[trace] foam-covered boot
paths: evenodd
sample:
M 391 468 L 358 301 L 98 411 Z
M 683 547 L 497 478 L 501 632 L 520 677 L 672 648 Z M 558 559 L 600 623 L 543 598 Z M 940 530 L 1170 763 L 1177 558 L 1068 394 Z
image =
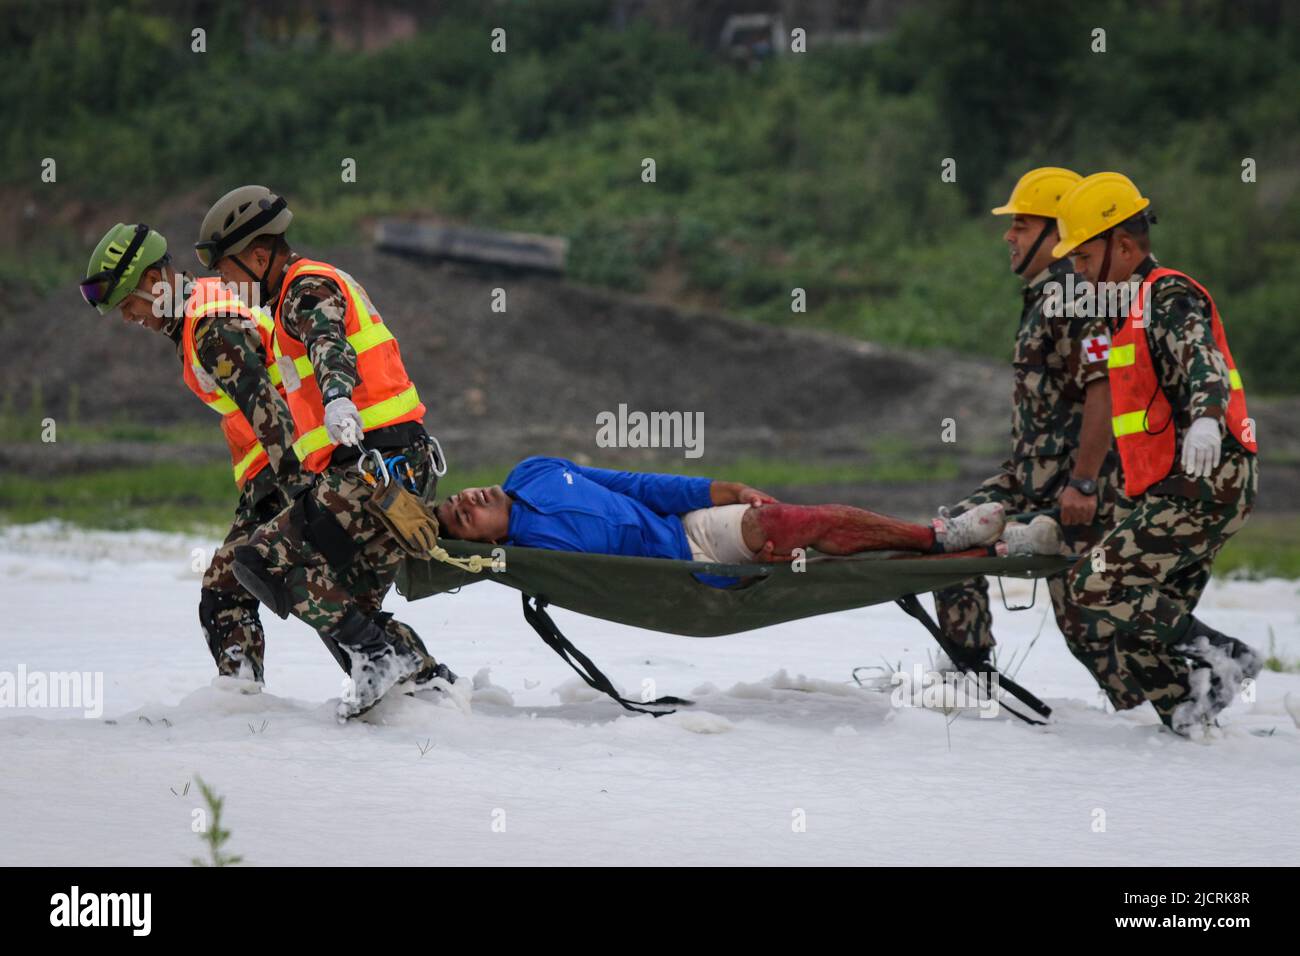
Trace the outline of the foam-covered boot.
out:
M 1259 655 L 1244 642 L 1221 633 L 1193 617 L 1186 633 L 1171 649 L 1187 658 L 1192 667 L 1189 677 L 1189 694 L 1173 710 L 1170 717 L 1170 728 L 1186 735 L 1194 735 L 1198 729 L 1212 724 L 1219 713 L 1228 707 L 1240 691 L 1244 682 L 1257 676 L 1262 666 Z
M 1217 714 L 1227 706 L 1228 701 L 1223 700 L 1221 684 L 1216 686 L 1212 669 L 1200 662 L 1194 662 L 1188 677 L 1188 692 L 1169 712 L 1167 717 L 1161 715 L 1171 730 L 1185 737 L 1197 738 L 1203 736 L 1214 724 Z
M 436 687 L 435 680 L 445 681 L 449 685 L 455 684 L 458 679 L 457 675 L 443 663 L 431 662 L 415 674 L 410 680 L 409 685 L 410 689 L 417 691 Z
M 1256 678 L 1263 666 L 1263 661 L 1255 650 L 1240 640 L 1224 634 L 1193 617 L 1187 634 L 1175 649 L 1190 656 L 1195 656 L 1205 660 L 1219 671 L 1240 672 L 1240 680 Z
M 349 675 L 353 683 L 353 692 L 340 701 L 337 712 L 340 721 L 360 715 L 372 708 L 393 687 L 412 677 L 421 664 L 412 654 L 395 646 L 382 624 L 353 608 L 329 635 L 349 661 Z

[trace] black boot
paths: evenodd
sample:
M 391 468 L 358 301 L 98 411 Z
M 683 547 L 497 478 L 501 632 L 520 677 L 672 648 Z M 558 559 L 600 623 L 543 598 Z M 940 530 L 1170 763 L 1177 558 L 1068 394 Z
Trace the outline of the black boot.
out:
M 354 607 L 350 609 L 337 627 L 328 634 L 349 660 L 354 693 L 340 702 L 337 713 L 341 721 L 359 715 L 373 707 L 391 688 L 413 676 L 419 668 L 419 661 L 408 653 L 396 647 L 380 622 L 365 615 Z
M 438 679 L 446 680 L 448 684 L 454 684 L 458 677 L 444 664 L 438 663 L 428 652 L 418 634 L 408 625 L 395 619 L 391 612 L 378 612 L 373 615 L 373 620 L 386 630 L 396 647 L 415 656 L 418 664 L 418 670 L 406 685 L 407 694 L 429 689 L 431 680 Z
M 1192 616 L 1186 630 L 1171 649 L 1187 658 L 1191 666 L 1188 696 L 1172 711 L 1170 727 L 1177 732 L 1186 734 L 1194 727 L 1208 725 L 1231 704 L 1246 680 L 1256 678 L 1262 666 L 1259 656 L 1244 642 L 1221 633 Z
M 1240 669 L 1244 679 L 1254 679 L 1262 669 L 1263 663 L 1259 655 L 1251 647 L 1240 640 L 1224 634 L 1213 628 L 1193 616 L 1187 638 L 1194 643 L 1195 638 L 1204 637 L 1211 647 L 1218 648 L 1235 662 Z
M 1262 668 L 1262 661 L 1257 653 L 1244 642 L 1213 629 L 1195 617 L 1190 617 L 1187 629 L 1171 649 L 1185 656 L 1191 661 L 1211 668 L 1213 672 L 1213 681 L 1221 696 L 1225 695 L 1230 701 L 1245 680 L 1255 678 Z
M 264 643 L 258 612 L 258 603 L 246 595 L 238 596 L 226 591 L 203 587 L 200 593 L 199 616 L 202 630 L 220 675 L 248 679 L 257 684 L 264 683 L 263 659 Z
M 446 681 L 449 685 L 454 684 L 458 679 L 457 675 L 453 672 L 444 663 L 431 662 L 415 674 L 411 681 L 413 692 L 427 689 L 434 679 L 440 679 Z
M 1225 708 L 1230 700 L 1223 700 L 1222 683 L 1216 683 L 1213 668 L 1197 660 L 1189 659 L 1191 666 L 1187 679 L 1188 691 L 1167 713 L 1157 710 L 1162 719 L 1171 730 L 1180 735 L 1190 737 L 1198 736 L 1215 723 L 1216 715 Z

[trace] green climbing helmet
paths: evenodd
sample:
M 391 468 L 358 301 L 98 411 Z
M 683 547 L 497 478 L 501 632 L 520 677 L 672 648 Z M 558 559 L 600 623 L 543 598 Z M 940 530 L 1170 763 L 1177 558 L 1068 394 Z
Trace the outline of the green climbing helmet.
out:
M 143 223 L 132 225 L 118 223 L 105 234 L 93 252 L 86 270 L 87 274 L 80 284 L 81 293 L 84 299 L 102 315 L 114 310 L 138 285 L 146 270 L 167 257 L 167 243 L 162 235 Z

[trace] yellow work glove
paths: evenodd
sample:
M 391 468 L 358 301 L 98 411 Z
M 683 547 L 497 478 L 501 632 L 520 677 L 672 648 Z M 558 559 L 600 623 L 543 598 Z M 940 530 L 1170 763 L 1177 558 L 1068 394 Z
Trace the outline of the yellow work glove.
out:
M 384 486 L 379 486 L 370 500 L 366 503 L 366 507 L 382 521 L 403 548 L 413 556 L 427 559 L 436 546 L 439 527 L 436 517 L 420 500 L 395 480 Z

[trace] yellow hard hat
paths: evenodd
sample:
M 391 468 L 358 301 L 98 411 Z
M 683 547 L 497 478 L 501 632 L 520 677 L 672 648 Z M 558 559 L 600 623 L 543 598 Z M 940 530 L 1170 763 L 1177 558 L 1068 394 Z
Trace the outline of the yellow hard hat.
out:
M 1084 178 L 1061 198 L 1057 214 L 1057 227 L 1060 240 L 1052 250 L 1053 257 L 1061 258 L 1078 246 L 1104 233 L 1150 206 L 1150 200 L 1142 196 L 1132 181 L 1119 172 L 1099 172 Z
M 1025 173 L 1017 182 L 1005 204 L 990 210 L 995 215 L 1017 214 L 1056 218 L 1059 199 L 1083 178 L 1073 170 L 1057 167 L 1040 167 Z

